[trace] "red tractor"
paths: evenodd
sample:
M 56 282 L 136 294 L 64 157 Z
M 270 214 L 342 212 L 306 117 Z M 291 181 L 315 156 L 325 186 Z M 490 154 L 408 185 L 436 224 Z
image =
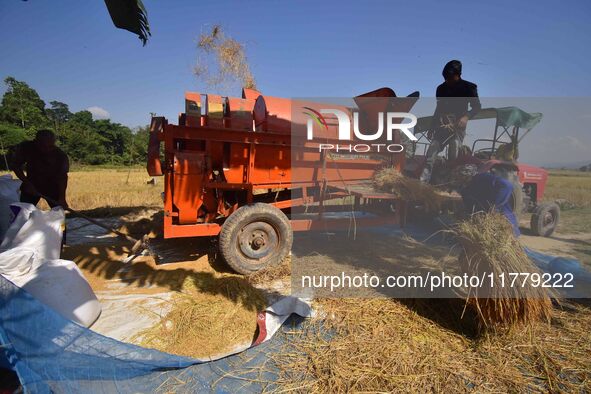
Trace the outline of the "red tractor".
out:
M 467 166 L 474 166 L 479 173 L 491 171 L 508 179 L 514 184 L 512 203 L 513 209 L 518 218 L 525 213 L 532 213 L 530 224 L 531 230 L 535 235 L 547 237 L 553 233 L 559 221 L 560 209 L 556 203 L 542 203 L 546 184 L 548 179 L 548 172 L 542 168 L 517 162 L 518 156 L 518 143 L 541 121 L 542 113 L 528 113 L 516 107 L 484 108 L 471 120 L 495 119 L 494 133 L 492 139 L 475 139 L 471 148 L 466 146 L 461 147 L 457 158 L 449 158 L 447 152 L 442 160 L 436 163 L 433 169 L 432 183 L 455 185 L 450 180 L 451 174 L 460 172 Z M 433 118 L 429 116 L 418 119 L 415 131 L 418 141 L 413 142 L 410 157 L 406 159 L 405 174 L 418 179 L 426 163 L 425 153 L 431 141 L 430 137 Z

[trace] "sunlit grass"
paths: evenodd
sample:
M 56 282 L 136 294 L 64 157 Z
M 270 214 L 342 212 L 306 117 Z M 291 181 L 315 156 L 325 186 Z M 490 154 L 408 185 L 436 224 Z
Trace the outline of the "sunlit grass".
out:
M 553 201 L 557 199 L 565 199 L 579 207 L 591 207 L 591 172 L 584 172 L 572 170 L 551 170 L 544 198 L 547 201 Z

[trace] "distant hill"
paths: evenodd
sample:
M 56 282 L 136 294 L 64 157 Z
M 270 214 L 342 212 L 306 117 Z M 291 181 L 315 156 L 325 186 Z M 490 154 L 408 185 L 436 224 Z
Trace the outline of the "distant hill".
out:
M 578 170 L 584 167 L 586 168 L 586 171 L 591 171 L 591 159 L 586 161 L 572 162 L 563 162 L 557 163 L 555 162 L 543 163 L 536 164 L 545 168 L 556 169 L 574 169 Z

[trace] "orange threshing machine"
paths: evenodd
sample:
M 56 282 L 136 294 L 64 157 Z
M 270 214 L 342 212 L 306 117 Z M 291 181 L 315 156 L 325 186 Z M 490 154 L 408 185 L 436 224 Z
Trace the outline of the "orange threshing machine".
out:
M 305 137 L 306 117 L 295 110 L 296 106 L 320 109 L 327 104 L 309 102 L 299 103 L 289 99 L 265 96 L 254 90 L 244 89 L 241 98 L 225 97 L 187 92 L 185 96 L 185 113 L 180 114 L 178 125 L 169 124 L 164 117 L 152 117 L 148 155 L 148 173 L 152 176 L 164 176 L 164 238 L 210 236 L 219 236 L 218 245 L 221 255 L 234 270 L 247 274 L 280 262 L 291 250 L 293 231 L 323 230 L 349 227 L 353 214 L 356 226 L 402 224 L 405 215 L 404 204 L 392 195 L 373 191 L 368 184 L 376 169 L 385 164 L 403 168 L 404 155 L 384 152 L 378 154 L 334 153 L 321 151 Z M 409 111 L 416 99 L 403 99 L 393 110 L 391 98 L 396 96 L 391 89 L 383 88 L 358 97 L 376 99 L 366 105 L 380 111 Z M 322 142 L 339 144 L 336 118 L 326 116 L 327 128 L 319 131 Z M 395 133 L 394 142 L 400 141 L 400 136 Z M 370 214 L 381 207 L 379 215 Z M 162 141 L 164 145 L 163 158 L 160 150 Z M 352 108 L 342 107 L 343 112 Z

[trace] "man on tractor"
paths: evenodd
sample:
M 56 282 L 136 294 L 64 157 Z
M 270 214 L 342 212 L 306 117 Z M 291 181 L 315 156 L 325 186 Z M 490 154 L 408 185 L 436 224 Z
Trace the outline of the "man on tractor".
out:
M 457 158 L 458 150 L 464 139 L 467 122 L 480 111 L 481 105 L 477 91 L 477 84 L 461 79 L 462 69 L 462 63 L 458 60 L 452 60 L 445 65 L 442 74 L 445 80 L 436 90 L 437 104 L 433 119 L 431 130 L 433 130 L 432 140 L 426 154 L 426 164 L 419 180 L 426 183 L 430 182 L 433 165 L 437 156 L 449 144 L 448 159 L 453 160 Z

